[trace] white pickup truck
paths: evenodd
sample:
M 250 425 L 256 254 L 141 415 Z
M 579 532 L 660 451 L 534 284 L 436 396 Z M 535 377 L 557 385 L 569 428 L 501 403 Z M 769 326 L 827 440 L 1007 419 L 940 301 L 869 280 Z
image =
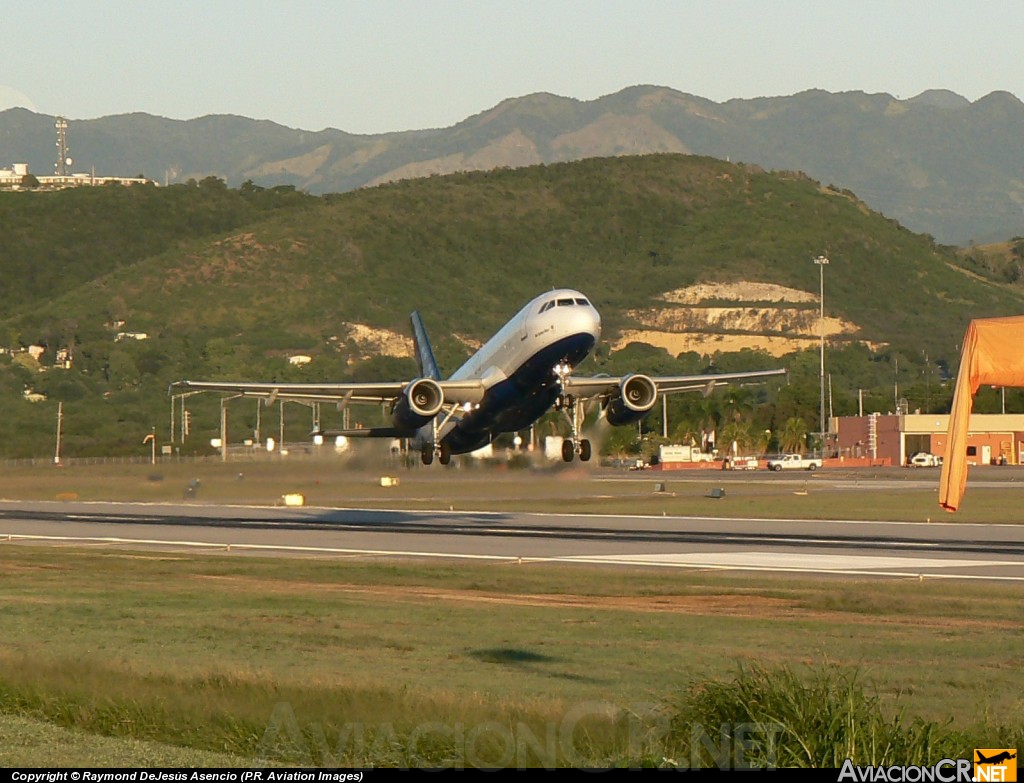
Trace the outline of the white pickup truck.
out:
M 769 470 L 778 471 L 786 469 L 796 470 L 797 469 L 810 470 L 819 469 L 823 466 L 820 458 L 803 457 L 801 454 L 786 454 L 776 458 L 767 460 L 767 467 Z

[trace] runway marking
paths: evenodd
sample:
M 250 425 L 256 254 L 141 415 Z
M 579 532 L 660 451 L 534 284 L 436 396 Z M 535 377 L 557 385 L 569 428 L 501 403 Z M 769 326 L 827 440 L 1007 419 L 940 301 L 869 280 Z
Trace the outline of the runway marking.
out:
M 617 562 L 628 561 L 640 563 L 663 563 L 673 565 L 684 563 L 700 567 L 711 565 L 723 567 L 734 567 L 783 568 L 800 570 L 859 571 L 914 567 L 919 568 L 967 568 L 1006 565 L 1007 561 L 913 558 L 889 556 L 840 555 L 819 555 L 796 553 L 781 554 L 776 552 L 716 552 L 673 554 L 604 555 L 583 556 L 590 560 L 612 559 Z
M 215 505 L 196 504 L 192 505 L 158 502 L 74 501 L 80 506 L 133 506 L 164 510 L 174 513 L 187 511 L 192 514 L 200 514 L 195 519 L 216 521 L 219 517 L 212 513 L 222 509 L 235 509 L 251 511 L 272 512 L 295 519 L 315 518 L 324 512 L 345 513 L 383 513 L 455 516 L 487 516 L 504 517 L 513 514 L 523 517 L 591 519 L 612 519 L 649 521 L 670 519 L 683 522 L 725 522 L 788 523 L 899 526 L 950 526 L 962 529 L 974 527 L 1023 529 L 1024 525 L 1017 523 L 995 523 L 943 521 L 943 517 L 948 513 L 936 508 L 936 517 L 929 522 L 919 521 L 758 517 L 696 516 L 687 515 L 570 513 L 566 512 L 534 512 L 439 509 L 421 509 L 305 506 L 300 509 L 291 509 L 279 506 L 235 504 Z M 62 501 L 36 501 L 35 505 L 68 507 L 69 503 Z M 120 517 L 111 516 L 110 520 L 140 521 L 133 514 Z M 97 521 L 94 516 L 75 516 L 72 511 L 67 518 L 77 518 L 83 521 Z M 19 505 L 21 501 L 0 501 L 0 510 L 6 505 Z M 271 522 L 275 520 L 257 518 L 252 521 Z M 153 519 L 161 519 L 164 515 L 156 514 Z
M 459 554 L 435 552 L 360 549 L 249 543 L 184 541 L 160 539 L 138 539 L 114 537 L 65 536 L 22 534 L 0 534 L 5 542 L 32 541 L 47 541 L 81 543 L 146 545 L 166 547 L 178 547 L 226 551 L 249 550 L 272 550 L 276 551 L 373 556 L 417 557 L 426 558 L 450 558 L 495 561 L 523 561 L 527 559 L 509 555 Z
M 995 567 L 1015 564 L 1010 561 L 996 561 L 904 558 L 883 556 L 849 556 L 790 554 L 783 557 L 770 552 L 590 555 L 547 557 L 448 553 L 417 551 L 360 549 L 264 544 L 228 543 L 109 537 L 56 536 L 23 534 L 0 534 L 6 542 L 29 541 L 47 541 L 81 543 L 143 545 L 227 551 L 278 551 L 300 553 L 373 557 L 404 557 L 446 559 L 462 559 L 503 563 L 573 563 L 686 568 L 712 570 L 737 570 L 919 578 L 1024 582 L 1024 577 L 1017 576 L 923 573 L 919 570 L 887 570 L 896 568 L 913 569 L 968 567 Z
M 1018 564 L 1012 561 L 989 561 L 949 560 L 887 557 L 815 555 L 788 555 L 780 558 L 776 553 L 749 553 L 712 553 L 629 555 L 589 555 L 560 557 L 545 559 L 554 562 L 706 569 L 829 574 L 844 575 L 1024 582 L 1024 576 L 976 574 L 923 573 L 921 569 L 968 567 L 995 567 Z

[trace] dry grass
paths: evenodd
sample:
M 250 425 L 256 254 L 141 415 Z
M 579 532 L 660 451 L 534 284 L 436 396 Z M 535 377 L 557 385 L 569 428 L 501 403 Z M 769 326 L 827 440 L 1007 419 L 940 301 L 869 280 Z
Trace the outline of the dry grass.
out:
M 621 716 L 682 705 L 693 683 L 732 679 L 741 665 L 792 668 L 798 679 L 857 670 L 877 707 L 891 717 L 899 709 L 939 725 L 951 718 L 957 731 L 1018 724 L 1024 675 L 1011 641 L 1019 634 L 1020 587 L 994 586 L 866 582 L 658 573 L 581 568 L 452 566 L 143 554 L 4 546 L 0 550 L 0 700 L 5 712 L 92 734 L 248 758 L 262 754 L 283 763 L 364 765 L 447 764 L 465 752 L 465 727 L 513 727 L 527 738 L 544 738 L 571 719 L 586 724 L 586 743 L 572 746 L 582 757 L 559 755 L 557 763 L 612 764 L 631 758 Z M 500 735 L 475 748 L 484 762 L 506 761 Z M 533 750 L 516 762 L 545 765 L 547 750 Z M 425 740 L 410 751 L 410 736 Z

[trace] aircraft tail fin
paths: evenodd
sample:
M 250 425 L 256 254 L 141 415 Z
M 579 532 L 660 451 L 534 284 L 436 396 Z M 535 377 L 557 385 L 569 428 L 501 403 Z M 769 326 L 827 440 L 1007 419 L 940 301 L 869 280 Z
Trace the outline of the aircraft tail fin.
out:
M 440 372 L 434 356 L 426 330 L 421 317 L 418 311 L 413 311 L 410 317 L 413 331 L 414 345 L 421 376 L 435 380 L 441 380 Z

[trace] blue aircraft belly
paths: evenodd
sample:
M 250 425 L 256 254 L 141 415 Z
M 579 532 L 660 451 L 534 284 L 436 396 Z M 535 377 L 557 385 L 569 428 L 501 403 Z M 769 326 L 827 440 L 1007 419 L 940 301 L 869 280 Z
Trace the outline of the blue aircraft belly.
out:
M 585 358 L 594 347 L 594 337 L 587 332 L 564 338 L 548 346 L 528 359 L 508 378 L 489 389 L 477 409 L 466 415 L 443 439 L 453 453 L 464 453 L 484 446 L 500 433 L 521 430 L 531 425 L 552 406 L 560 390 L 552 368 L 563 361 L 575 366 Z

